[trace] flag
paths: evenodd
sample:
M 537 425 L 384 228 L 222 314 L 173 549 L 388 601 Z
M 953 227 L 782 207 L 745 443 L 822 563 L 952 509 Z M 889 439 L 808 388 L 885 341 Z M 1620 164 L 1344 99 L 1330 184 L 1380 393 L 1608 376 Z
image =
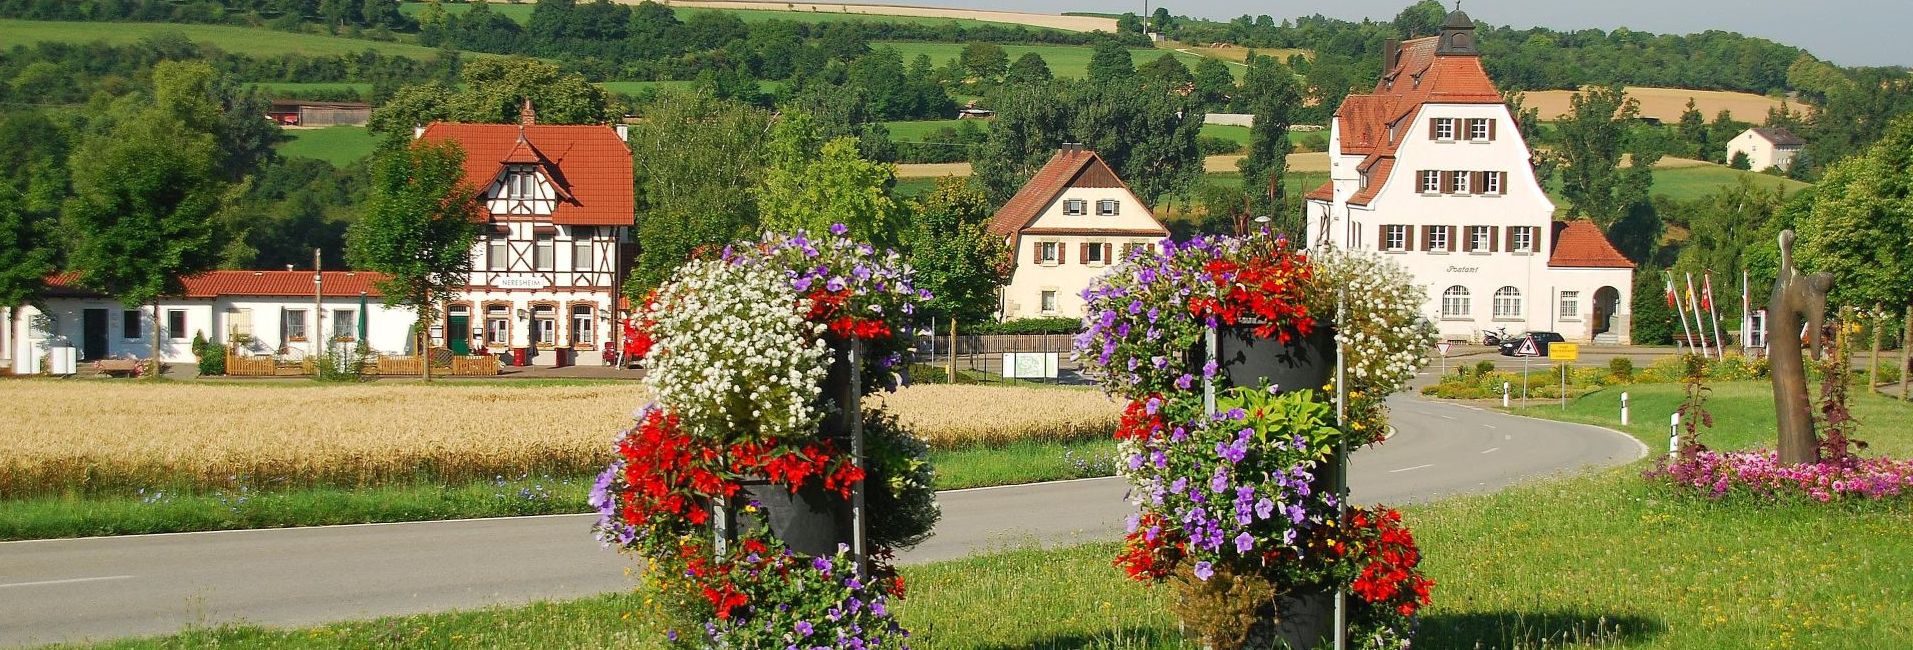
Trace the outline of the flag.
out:
M 1693 305 L 1696 303 L 1696 299 L 1691 281 L 1691 274 L 1688 278 L 1688 284 L 1685 299 L 1687 305 Z
M 1711 311 L 1713 308 L 1713 300 L 1711 288 L 1711 270 L 1704 273 L 1701 301 L 1700 305 L 1703 310 Z
M 1667 305 L 1672 308 L 1677 306 L 1677 295 L 1674 283 L 1670 272 L 1663 271 L 1665 283 L 1665 294 Z

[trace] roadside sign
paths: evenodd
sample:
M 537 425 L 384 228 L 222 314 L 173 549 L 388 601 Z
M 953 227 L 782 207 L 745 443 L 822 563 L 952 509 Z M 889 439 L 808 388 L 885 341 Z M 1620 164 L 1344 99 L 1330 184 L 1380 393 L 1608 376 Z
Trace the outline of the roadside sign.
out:
M 1440 342 L 1437 347 L 1439 355 L 1445 357 L 1449 352 L 1451 348 L 1451 344 L 1447 342 Z
M 1531 357 L 1540 356 L 1533 337 L 1524 337 L 1521 344 L 1516 352 L 1517 356 Z
M 1578 343 L 1557 342 L 1550 345 L 1548 357 L 1554 361 L 1569 362 L 1578 360 Z

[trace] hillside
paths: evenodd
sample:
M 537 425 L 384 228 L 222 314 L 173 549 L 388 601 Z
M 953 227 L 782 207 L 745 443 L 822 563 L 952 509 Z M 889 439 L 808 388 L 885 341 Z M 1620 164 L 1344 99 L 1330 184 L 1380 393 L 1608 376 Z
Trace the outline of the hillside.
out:
M 270 31 L 258 28 L 217 25 L 125 22 L 101 23 L 0 19 L 0 49 L 46 42 L 87 43 L 99 41 L 117 45 L 130 44 L 151 36 L 166 33 L 179 34 L 194 42 L 210 44 L 227 51 L 256 56 L 295 54 L 318 56 L 350 54 L 371 50 L 384 54 L 424 59 L 438 54 L 436 49 L 416 45 L 311 34 Z M 487 56 L 469 52 L 466 56 Z

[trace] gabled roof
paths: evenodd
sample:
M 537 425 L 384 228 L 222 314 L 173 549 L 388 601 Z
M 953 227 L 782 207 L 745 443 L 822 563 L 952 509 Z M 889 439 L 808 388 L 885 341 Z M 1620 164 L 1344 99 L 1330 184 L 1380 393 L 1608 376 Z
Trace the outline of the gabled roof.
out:
M 183 278 L 184 292 L 172 298 L 212 298 L 224 296 L 280 297 L 312 298 L 315 290 L 312 271 L 260 270 L 215 270 Z M 375 284 L 388 278 L 384 274 L 360 271 L 324 271 L 322 275 L 323 295 L 327 297 L 357 297 L 362 293 L 370 297 L 383 296 Z M 63 273 L 47 278 L 49 294 L 56 297 L 100 297 L 99 293 L 77 285 L 78 273 Z
M 1553 245 L 1548 264 L 1552 267 L 1597 268 L 1634 268 L 1635 264 L 1618 251 L 1596 225 L 1587 219 L 1553 223 Z
M 1781 127 L 1757 127 L 1749 130 L 1776 146 L 1803 146 L 1807 144 L 1804 139 Z
M 419 139 L 426 141 L 454 141 L 465 150 L 465 181 L 479 192 L 490 188 L 508 164 L 539 164 L 558 192 L 558 204 L 551 217 L 556 225 L 632 225 L 634 216 L 632 153 L 611 127 L 600 125 L 572 125 L 433 123 L 425 128 Z M 489 221 L 492 216 L 481 203 L 480 216 Z
M 1009 237 L 1029 227 L 1064 190 L 1074 187 L 1121 188 L 1126 192 L 1130 189 L 1096 153 L 1075 146 L 1067 146 L 1056 153 L 993 217 L 988 225 L 989 232 L 998 236 Z

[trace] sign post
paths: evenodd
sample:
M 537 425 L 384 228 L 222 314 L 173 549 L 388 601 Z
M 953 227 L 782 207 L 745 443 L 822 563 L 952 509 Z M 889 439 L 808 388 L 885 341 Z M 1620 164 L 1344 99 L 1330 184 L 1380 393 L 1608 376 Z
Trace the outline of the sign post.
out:
M 1531 359 L 1539 355 L 1538 349 L 1533 336 L 1525 336 L 1516 352 L 1517 356 L 1523 357 L 1523 400 L 1524 406 L 1529 398 L 1529 376 Z
M 1559 363 L 1561 378 L 1561 403 L 1564 412 L 1567 404 L 1566 379 L 1572 362 L 1578 360 L 1578 343 L 1557 342 L 1550 345 L 1548 355 L 1551 360 Z
M 1447 342 L 1439 342 L 1437 347 L 1440 358 L 1440 372 L 1441 376 L 1445 376 L 1446 372 L 1445 360 L 1451 348 L 1451 344 Z

